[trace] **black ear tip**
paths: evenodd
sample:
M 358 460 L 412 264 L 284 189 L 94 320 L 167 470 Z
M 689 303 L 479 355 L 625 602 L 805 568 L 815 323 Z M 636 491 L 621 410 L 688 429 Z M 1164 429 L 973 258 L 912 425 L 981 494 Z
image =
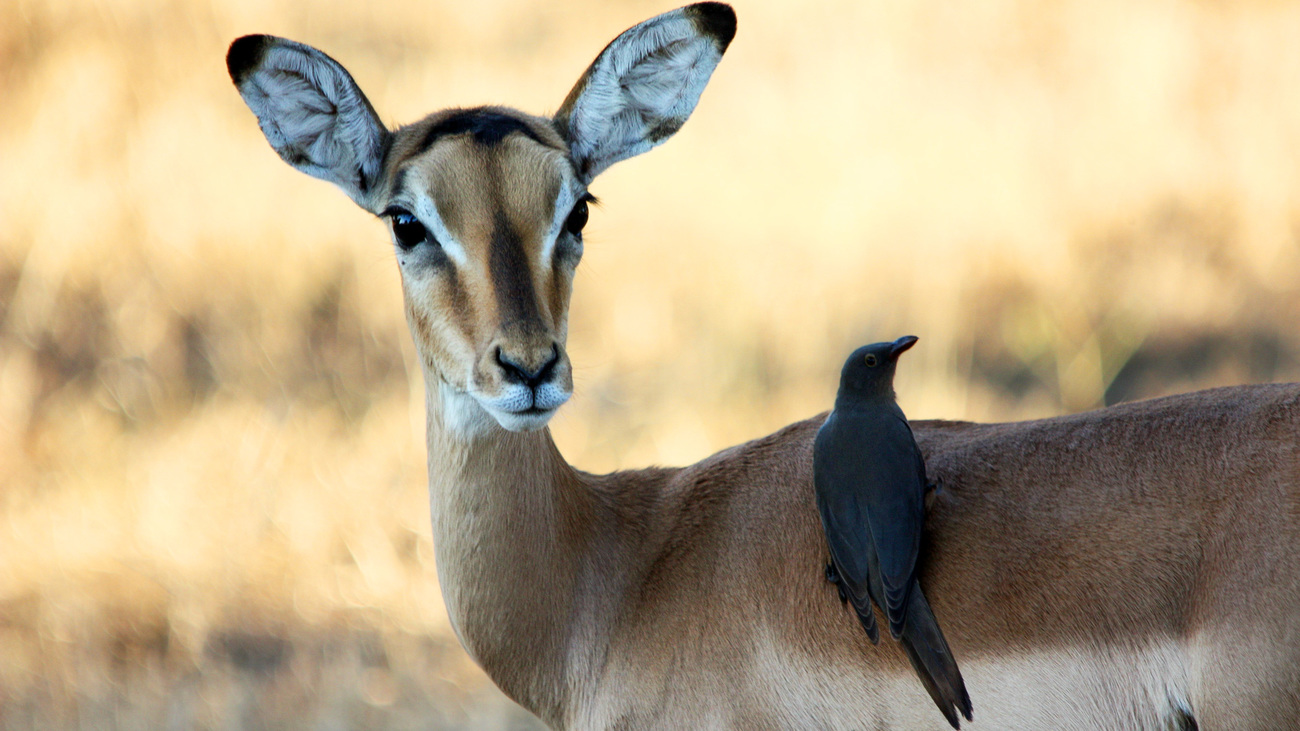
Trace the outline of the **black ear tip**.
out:
M 737 23 L 735 12 L 730 5 L 718 2 L 704 2 L 689 6 L 685 9 L 701 32 L 711 36 L 716 39 L 720 52 L 725 52 L 735 35 Z
M 274 40 L 272 36 L 262 35 L 247 35 L 239 38 L 231 43 L 226 58 L 227 69 L 233 82 L 237 86 L 241 85 L 247 75 L 259 65 L 266 51 Z

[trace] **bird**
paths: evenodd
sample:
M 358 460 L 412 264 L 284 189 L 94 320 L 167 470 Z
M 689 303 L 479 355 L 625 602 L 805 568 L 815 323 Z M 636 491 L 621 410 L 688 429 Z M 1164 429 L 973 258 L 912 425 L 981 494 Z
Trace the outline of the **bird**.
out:
M 901 643 L 924 686 L 953 729 L 960 728 L 957 711 L 969 722 L 974 712 L 961 673 L 918 582 L 917 563 L 925 515 L 925 495 L 930 488 L 923 458 L 904 413 L 897 404 L 893 381 L 898 358 L 919 340 L 911 334 L 890 342 L 875 343 L 857 348 L 845 362 L 833 410 L 818 431 L 813 449 L 813 468 L 816 497 L 830 554 L 825 577 L 837 585 L 841 602 L 851 602 L 861 624 L 874 645 L 880 638 L 871 602 L 881 609 L 893 638 Z

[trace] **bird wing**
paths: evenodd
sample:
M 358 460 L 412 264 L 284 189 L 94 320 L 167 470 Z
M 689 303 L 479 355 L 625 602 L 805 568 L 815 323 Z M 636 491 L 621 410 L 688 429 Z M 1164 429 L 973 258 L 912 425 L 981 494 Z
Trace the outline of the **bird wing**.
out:
M 819 506 L 829 548 L 847 593 L 859 604 L 858 599 L 867 600 L 872 555 L 875 551 L 866 516 L 853 503 L 839 504 L 835 501 L 818 500 Z
M 872 606 L 870 583 L 872 572 L 869 567 L 874 563 L 867 554 L 871 552 L 870 539 L 865 530 L 865 521 L 858 521 L 856 526 L 846 524 L 851 523 L 819 500 L 819 505 L 831 558 L 837 577 L 836 582 L 852 605 L 870 641 L 875 645 L 879 636 Z
M 828 547 L 840 578 L 840 584 L 859 612 L 871 613 L 869 586 L 875 558 L 875 550 L 865 509 L 865 504 L 855 496 L 854 468 L 839 456 L 842 450 L 836 449 L 837 430 L 833 413 L 819 432 L 814 447 L 814 480 L 818 503 Z
M 884 610 L 890 621 L 892 635 L 900 635 L 905 619 L 905 606 L 916 577 L 916 566 L 924 520 L 924 463 L 909 426 L 901 412 L 895 407 L 887 414 L 846 414 L 841 426 L 851 429 L 857 455 L 851 462 L 857 489 L 852 491 L 860 500 L 879 567 L 879 577 L 883 590 Z

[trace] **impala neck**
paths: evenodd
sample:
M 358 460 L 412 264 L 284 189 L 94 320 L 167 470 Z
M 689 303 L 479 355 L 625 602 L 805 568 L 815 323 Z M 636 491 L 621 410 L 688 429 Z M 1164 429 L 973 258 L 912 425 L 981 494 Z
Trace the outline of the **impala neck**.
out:
M 428 418 L 428 462 L 433 531 L 438 575 L 451 623 L 463 646 L 507 694 L 544 717 L 560 715 L 566 692 L 561 682 L 573 654 L 572 638 L 585 614 L 579 600 L 591 503 L 578 475 L 561 457 L 547 429 L 534 432 L 509 432 L 500 427 L 469 397 L 426 375 Z

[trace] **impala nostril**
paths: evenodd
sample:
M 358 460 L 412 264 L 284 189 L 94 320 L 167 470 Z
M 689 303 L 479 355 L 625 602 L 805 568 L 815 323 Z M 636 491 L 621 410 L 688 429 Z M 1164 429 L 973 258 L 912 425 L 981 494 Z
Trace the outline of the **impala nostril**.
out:
M 560 359 L 560 353 L 558 349 L 558 344 L 553 343 L 552 348 L 552 353 L 550 357 L 542 366 L 537 373 L 536 378 L 538 382 L 547 380 L 551 375 Z
M 498 346 L 495 352 L 495 359 L 508 381 L 519 383 L 534 388 L 549 379 L 560 357 L 558 345 L 553 344 L 551 354 L 547 361 L 535 370 L 530 370 L 509 356 Z
M 526 371 L 517 364 L 508 358 L 498 346 L 494 358 L 503 371 L 508 381 L 526 383 L 528 380 L 528 375 Z

